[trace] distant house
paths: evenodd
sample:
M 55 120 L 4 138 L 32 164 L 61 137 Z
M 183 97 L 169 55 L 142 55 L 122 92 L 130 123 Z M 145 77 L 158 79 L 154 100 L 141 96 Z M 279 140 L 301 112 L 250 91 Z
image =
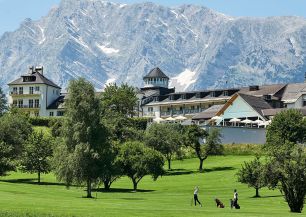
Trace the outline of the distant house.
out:
M 8 102 L 11 107 L 15 107 L 20 109 L 32 116 L 63 116 L 64 108 L 59 105 L 62 103 L 63 97 L 61 94 L 61 88 L 52 81 L 43 75 L 43 67 L 30 67 L 28 73 L 13 81 L 8 84 L 9 88 L 9 93 Z

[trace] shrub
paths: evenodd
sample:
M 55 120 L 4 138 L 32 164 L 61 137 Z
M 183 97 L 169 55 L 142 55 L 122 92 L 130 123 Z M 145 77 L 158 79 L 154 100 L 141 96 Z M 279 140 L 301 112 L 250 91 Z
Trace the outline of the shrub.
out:
M 56 118 L 46 117 L 29 117 L 29 122 L 34 126 L 44 126 L 48 127 L 50 123 L 51 120 Z
M 226 144 L 228 145 L 224 145 L 224 154 L 227 155 L 253 155 L 260 154 L 262 151 L 262 145 L 254 144 Z

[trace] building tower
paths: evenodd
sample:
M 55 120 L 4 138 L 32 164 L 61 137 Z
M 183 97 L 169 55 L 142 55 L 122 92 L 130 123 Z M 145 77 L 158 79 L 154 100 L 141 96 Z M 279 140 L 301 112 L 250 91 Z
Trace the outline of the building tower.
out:
M 144 88 L 157 87 L 169 88 L 168 87 L 169 81 L 169 77 L 164 74 L 161 70 L 161 69 L 157 67 L 153 69 L 145 76 L 144 75 L 143 81 L 144 79 Z

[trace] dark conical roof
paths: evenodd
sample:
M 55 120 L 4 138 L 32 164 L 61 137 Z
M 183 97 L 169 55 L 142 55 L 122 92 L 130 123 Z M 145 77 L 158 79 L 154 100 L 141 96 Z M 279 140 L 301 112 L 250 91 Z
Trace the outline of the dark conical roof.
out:
M 165 78 L 169 79 L 169 77 L 163 73 L 161 69 L 157 67 L 153 69 L 144 77 L 144 79 L 147 78 Z

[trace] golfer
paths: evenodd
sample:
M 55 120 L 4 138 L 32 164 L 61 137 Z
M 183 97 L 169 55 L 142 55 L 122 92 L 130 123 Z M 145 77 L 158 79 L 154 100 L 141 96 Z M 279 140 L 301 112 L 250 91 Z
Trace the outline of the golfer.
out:
M 196 207 L 197 203 L 199 203 L 199 204 L 202 208 L 202 205 L 200 201 L 198 200 L 198 196 L 199 188 L 200 187 L 196 186 L 194 192 L 194 203 Z

